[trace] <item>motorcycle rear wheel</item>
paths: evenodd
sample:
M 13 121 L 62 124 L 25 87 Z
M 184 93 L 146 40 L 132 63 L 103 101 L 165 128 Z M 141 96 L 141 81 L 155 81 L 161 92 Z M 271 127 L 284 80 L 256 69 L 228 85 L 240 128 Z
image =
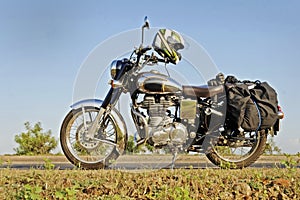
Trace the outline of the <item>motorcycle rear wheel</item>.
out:
M 213 163 L 218 166 L 222 168 L 235 169 L 241 169 L 249 166 L 255 162 L 263 153 L 266 146 L 267 137 L 267 133 L 264 131 L 258 131 L 254 132 L 249 132 L 244 134 L 244 140 L 240 140 L 236 139 L 236 144 L 230 143 L 232 144 L 224 145 L 224 143 L 220 146 L 220 139 L 211 142 L 210 147 L 206 153 L 206 157 Z M 240 142 L 240 144 L 237 143 Z
M 85 139 L 86 128 L 83 127 L 89 126 L 96 116 L 99 111 L 99 108 L 89 107 L 85 107 L 75 110 L 71 110 L 66 117 L 63 122 L 61 129 L 60 136 L 60 140 L 63 152 L 69 161 L 76 166 L 81 168 L 88 169 L 98 169 L 107 167 L 119 157 L 119 154 L 116 148 L 118 133 L 118 127 L 112 117 L 109 115 L 103 120 L 100 123 L 96 133 L 95 134 L 95 139 L 91 140 Z M 86 119 L 84 123 L 84 118 Z

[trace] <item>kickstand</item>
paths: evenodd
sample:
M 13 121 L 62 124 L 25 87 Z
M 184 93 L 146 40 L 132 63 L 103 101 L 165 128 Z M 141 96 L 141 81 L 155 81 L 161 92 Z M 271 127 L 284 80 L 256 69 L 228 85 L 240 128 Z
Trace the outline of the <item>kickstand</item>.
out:
M 174 169 L 175 165 L 176 157 L 177 159 L 178 149 L 176 148 L 174 149 L 172 149 L 172 155 L 173 155 L 171 167 L 172 171 Z

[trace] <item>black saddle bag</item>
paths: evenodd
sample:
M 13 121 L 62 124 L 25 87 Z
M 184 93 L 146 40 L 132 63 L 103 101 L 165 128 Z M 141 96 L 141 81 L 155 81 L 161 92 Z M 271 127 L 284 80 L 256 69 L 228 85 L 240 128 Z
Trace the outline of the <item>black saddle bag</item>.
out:
M 250 90 L 251 96 L 251 97 L 257 104 L 258 108 L 261 118 L 261 123 L 260 128 L 263 129 L 269 128 L 273 126 L 276 122 L 278 119 L 278 103 L 277 94 L 275 90 L 266 82 L 264 82 L 256 84 L 255 88 Z
M 225 87 L 227 98 L 227 102 L 226 125 L 233 130 L 240 128 L 240 127 L 247 131 L 254 131 L 262 129 L 270 128 L 276 123 L 277 117 L 277 107 L 278 103 L 276 91 L 266 82 L 261 83 L 258 81 L 255 82 L 245 81 L 242 82 L 231 76 L 226 78 L 225 83 Z

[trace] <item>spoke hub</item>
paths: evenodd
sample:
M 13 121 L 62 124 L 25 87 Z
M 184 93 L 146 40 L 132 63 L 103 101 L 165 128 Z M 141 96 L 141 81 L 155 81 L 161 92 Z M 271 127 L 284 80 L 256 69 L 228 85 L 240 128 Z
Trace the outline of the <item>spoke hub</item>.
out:
M 86 127 L 85 129 L 83 124 L 79 126 L 77 130 L 77 141 L 79 141 L 80 146 L 85 149 L 89 151 L 89 150 L 93 150 L 94 149 L 98 146 L 100 142 L 95 139 L 88 138 L 87 136 L 87 132 Z

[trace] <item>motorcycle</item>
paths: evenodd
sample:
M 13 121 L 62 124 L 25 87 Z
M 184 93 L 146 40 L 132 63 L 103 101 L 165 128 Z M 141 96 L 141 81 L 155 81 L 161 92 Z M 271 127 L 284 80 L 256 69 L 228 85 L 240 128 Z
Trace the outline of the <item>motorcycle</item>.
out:
M 133 51 L 129 58 L 113 61 L 110 67 L 112 81 L 108 82 L 111 86 L 104 100 L 94 99 L 88 99 L 77 102 L 71 106 L 72 110 L 67 115 L 62 124 L 60 132 L 60 140 L 63 152 L 72 164 L 88 169 L 95 169 L 104 168 L 112 164 L 120 155 L 124 154 L 128 141 L 128 134 L 126 124 L 122 116 L 116 107 L 117 102 L 122 94 L 129 93 L 131 98 L 131 114 L 138 136 L 136 146 L 147 144 L 157 149 L 164 148 L 173 154 L 172 169 L 178 152 L 193 152 L 204 153 L 211 162 L 220 167 L 238 168 L 244 168 L 255 162 L 264 151 L 268 135 L 275 135 L 279 130 L 279 121 L 284 117 L 280 107 L 276 107 L 276 121 L 268 127 L 245 130 L 241 127 L 235 127 L 231 126 L 232 121 L 228 120 L 226 84 L 232 84 L 225 82 L 223 74 L 218 74 L 216 78 L 207 85 L 201 86 L 182 85 L 168 75 L 154 70 L 142 71 L 147 66 L 152 66 L 161 63 L 165 65 L 170 64 L 176 64 L 182 59 L 179 50 L 184 48 L 184 40 L 180 34 L 175 31 L 167 29 L 160 29 L 155 36 L 152 46 L 143 47 L 144 29 L 149 29 L 149 22 L 145 17 L 145 22 L 142 27 L 142 41 L 140 46 Z M 256 82 L 248 82 L 246 87 L 253 88 L 257 86 Z

